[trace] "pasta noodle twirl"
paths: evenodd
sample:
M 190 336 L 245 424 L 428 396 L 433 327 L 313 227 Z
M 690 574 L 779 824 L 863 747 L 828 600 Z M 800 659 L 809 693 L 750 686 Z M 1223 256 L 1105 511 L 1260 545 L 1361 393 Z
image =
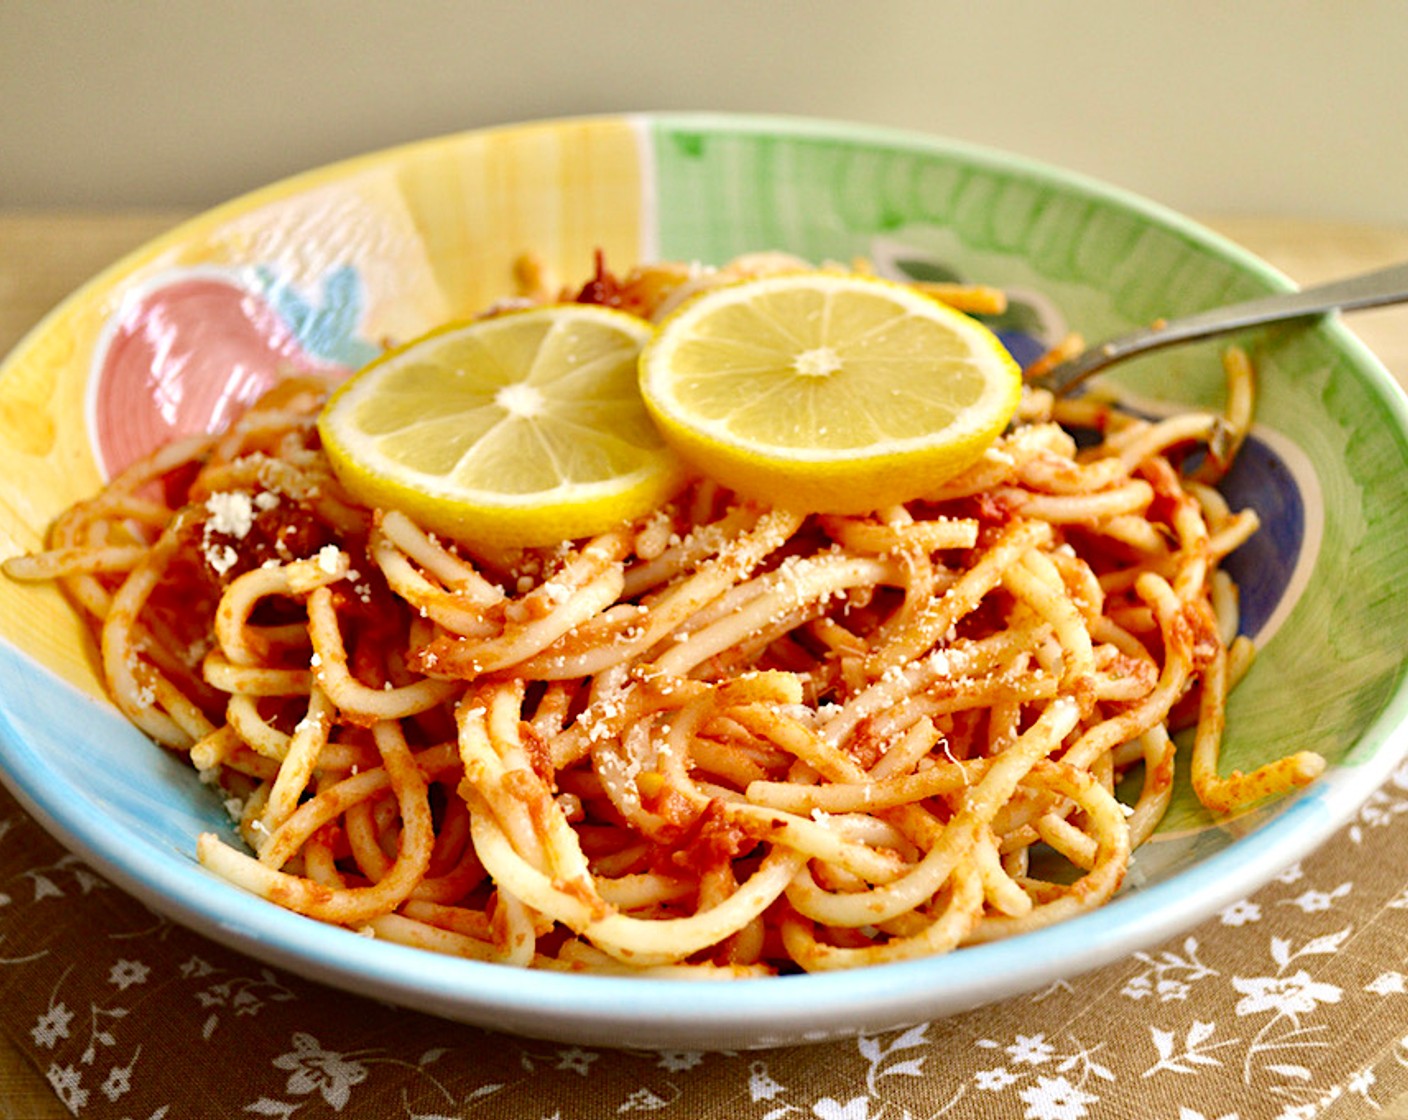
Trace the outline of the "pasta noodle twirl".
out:
M 1192 784 L 1207 806 L 1223 812 L 1311 781 L 1324 763 L 1304 751 L 1247 775 L 1217 775 L 1225 695 L 1248 661 L 1249 643 L 1235 637 L 1235 592 L 1218 565 L 1256 526 L 1216 496 L 1217 457 L 1183 477 L 1184 452 L 1234 424 L 1233 448 L 1249 421 L 1244 357 L 1232 355 L 1235 415 L 1141 422 L 1091 402 L 1028 394 L 1017 423 L 973 466 L 921 500 L 859 517 L 813 516 L 751 504 L 703 479 L 642 521 L 554 549 L 507 551 L 435 536 L 398 511 L 363 509 L 345 495 L 317 443 L 315 422 L 328 385 L 291 377 L 221 434 L 174 444 L 137 464 L 55 522 L 48 551 L 5 562 L 12 578 L 60 580 L 93 627 L 114 703 L 145 732 L 222 786 L 247 849 L 202 835 L 198 858 L 215 873 L 284 907 L 391 941 L 480 960 L 543 968 L 711 977 L 850 967 L 911 958 L 1044 926 L 1101 904 L 1119 888 L 1132 851 L 1156 829 L 1173 787 L 1174 732 L 1192 725 Z M 666 267 L 586 290 L 643 312 L 676 301 L 690 271 Z M 1100 442 L 1080 448 L 1074 429 L 1099 429 Z M 1137 792 L 1122 804 L 1114 790 L 1137 777 Z

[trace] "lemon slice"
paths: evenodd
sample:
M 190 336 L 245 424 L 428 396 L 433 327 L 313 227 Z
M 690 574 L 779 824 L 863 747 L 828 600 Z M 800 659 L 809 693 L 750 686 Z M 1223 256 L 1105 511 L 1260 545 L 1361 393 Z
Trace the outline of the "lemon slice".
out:
M 336 391 L 320 414 L 319 432 L 335 473 L 354 497 L 374 507 L 399 509 L 430 528 L 455 538 L 506 546 L 547 545 L 594 534 L 652 510 L 679 488 L 685 469 L 666 445 L 643 407 L 638 388 L 638 356 L 654 327 L 633 315 L 594 305 L 563 303 L 444 327 L 377 358 Z
M 641 386 L 647 407 L 672 445 L 704 474 L 744 494 L 778 505 L 823 512 L 860 513 L 916 498 L 975 461 L 1002 432 L 1019 403 L 1022 373 L 1001 343 L 985 326 L 913 288 L 867 276 L 824 271 L 807 271 L 762 278 L 707 291 L 668 317 L 641 357 Z

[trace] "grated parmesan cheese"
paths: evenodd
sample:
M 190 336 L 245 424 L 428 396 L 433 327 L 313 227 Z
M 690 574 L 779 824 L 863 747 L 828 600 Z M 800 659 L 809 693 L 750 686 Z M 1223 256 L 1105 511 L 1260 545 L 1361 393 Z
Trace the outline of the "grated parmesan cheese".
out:
M 252 527 L 254 519 L 254 502 L 249 493 L 242 491 L 214 492 L 205 501 L 205 508 L 210 515 L 206 530 L 225 534 L 238 540 L 244 538 Z
M 223 575 L 235 566 L 238 561 L 238 555 L 230 545 L 215 545 L 208 543 L 204 547 L 203 552 L 208 566 L 219 575 Z

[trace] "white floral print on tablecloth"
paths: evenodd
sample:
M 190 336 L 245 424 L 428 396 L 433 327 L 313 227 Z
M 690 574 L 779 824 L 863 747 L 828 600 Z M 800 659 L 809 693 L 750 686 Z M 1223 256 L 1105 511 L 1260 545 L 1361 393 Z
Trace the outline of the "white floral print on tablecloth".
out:
M 504 1037 L 332 992 L 233 953 L 158 919 L 55 846 L 6 794 L 0 793 L 0 1023 L 74 1115 L 102 1120 L 165 1120 L 179 1116 L 313 1118 L 360 1116 L 365 1107 L 410 1120 L 505 1116 L 568 1120 L 584 1117 L 738 1118 L 744 1120 L 910 1120 L 977 1115 L 1052 1120 L 1147 1117 L 1151 1120 L 1350 1120 L 1379 1114 L 1408 1091 L 1408 771 L 1403 767 L 1330 845 L 1195 929 L 1097 972 L 1056 982 L 1043 991 L 934 1023 L 815 1047 L 733 1053 L 613 1051 Z

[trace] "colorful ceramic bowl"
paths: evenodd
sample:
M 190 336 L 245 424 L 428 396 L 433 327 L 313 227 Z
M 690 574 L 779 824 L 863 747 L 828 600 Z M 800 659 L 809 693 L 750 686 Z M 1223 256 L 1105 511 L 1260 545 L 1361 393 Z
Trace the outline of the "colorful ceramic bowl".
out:
M 69 299 L 31 333 L 0 371 L 0 556 L 36 547 L 54 514 L 171 433 L 216 425 L 285 366 L 355 367 L 382 346 L 480 308 L 510 290 L 514 258 L 531 249 L 561 278 L 587 276 L 597 249 L 617 268 L 655 257 L 721 262 L 741 252 L 778 247 L 816 260 L 867 257 L 893 276 L 955 277 L 1008 287 L 1013 309 L 996 327 L 1023 358 L 1072 327 L 1088 337 L 1289 286 L 1268 267 L 1189 221 L 1135 197 L 1022 159 L 917 136 L 842 125 L 751 117 L 655 115 L 554 122 L 453 136 L 365 157 L 285 181 L 199 217 L 118 263 Z M 1250 336 L 1262 378 L 1257 433 L 1229 487 L 1234 503 L 1255 505 L 1267 526 L 1236 564 L 1259 661 L 1231 701 L 1225 768 L 1307 746 L 1329 756 L 1327 776 L 1302 794 L 1226 822 L 1212 819 L 1181 795 L 1159 834 L 1137 854 L 1126 889 L 1104 909 L 1053 928 L 927 960 L 851 972 L 677 988 L 668 982 L 529 973 L 385 945 L 275 909 L 204 873 L 192 854 L 200 830 L 230 830 L 221 802 L 186 765 L 150 744 L 104 700 L 87 637 L 57 592 L 0 581 L 0 769 L 8 786 L 51 831 L 117 883 L 169 916 L 254 956 L 345 988 L 472 1023 L 587 1044 L 697 1048 L 758 1046 L 872 1031 L 944 1015 L 1070 976 L 1159 941 L 1244 895 L 1331 834 L 1378 785 L 1408 748 L 1405 637 L 1408 633 L 1408 405 L 1384 369 L 1337 324 L 1287 326 Z M 1215 351 L 1205 344 L 1142 360 L 1117 375 L 1150 408 L 1219 404 L 1224 387 Z

